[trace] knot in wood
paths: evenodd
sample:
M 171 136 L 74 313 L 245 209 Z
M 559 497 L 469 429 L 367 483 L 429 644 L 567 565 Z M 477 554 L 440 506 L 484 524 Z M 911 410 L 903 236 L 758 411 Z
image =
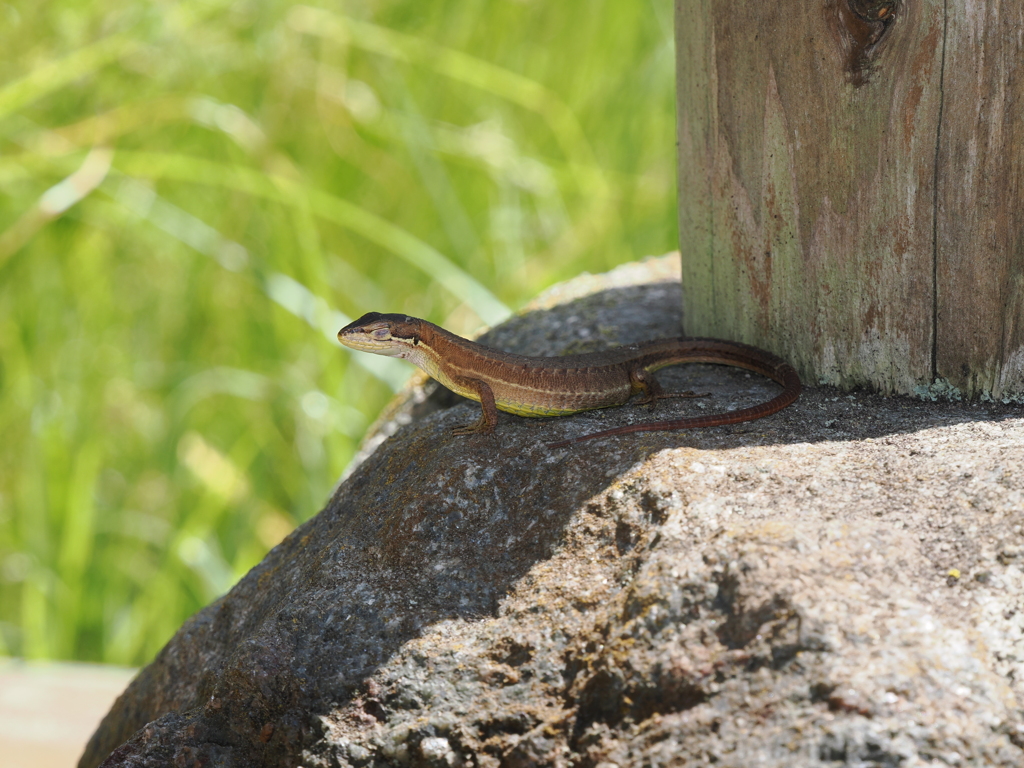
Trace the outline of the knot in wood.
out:
M 849 7 L 854 14 L 864 21 L 871 22 L 889 21 L 895 17 L 897 3 L 896 0 L 849 0 Z

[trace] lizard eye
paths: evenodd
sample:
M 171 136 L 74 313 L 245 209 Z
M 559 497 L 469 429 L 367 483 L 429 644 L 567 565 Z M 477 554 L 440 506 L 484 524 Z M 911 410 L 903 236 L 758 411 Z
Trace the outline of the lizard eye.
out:
M 371 335 L 374 339 L 383 340 L 387 340 L 390 336 L 390 330 L 386 327 L 381 327 L 383 328 L 378 328 L 371 331 Z

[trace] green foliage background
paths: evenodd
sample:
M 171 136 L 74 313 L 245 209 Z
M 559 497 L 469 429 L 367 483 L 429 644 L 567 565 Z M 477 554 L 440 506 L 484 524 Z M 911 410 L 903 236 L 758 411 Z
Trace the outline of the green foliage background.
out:
M 341 324 L 369 310 L 408 312 L 464 333 L 499 320 L 552 281 L 675 247 L 673 55 L 670 2 L 605 3 L 592 0 L 371 0 L 308 5 L 230 0 L 0 4 L 0 362 L 0 654 L 144 664 L 191 613 L 224 592 L 296 524 L 318 511 L 350 459 L 365 428 L 409 371 L 394 361 L 350 357 L 333 338 Z

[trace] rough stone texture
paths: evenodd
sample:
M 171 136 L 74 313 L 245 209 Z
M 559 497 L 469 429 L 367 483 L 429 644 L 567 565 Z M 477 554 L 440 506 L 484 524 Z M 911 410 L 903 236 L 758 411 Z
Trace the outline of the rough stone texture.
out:
M 767 420 L 689 433 L 650 433 L 552 451 L 543 442 L 652 416 L 639 406 L 555 420 L 528 420 L 502 415 L 497 436 L 450 437 L 450 428 L 476 419 L 476 404 L 437 410 L 438 396 L 409 396 L 377 438 L 320 515 L 298 529 L 222 599 L 192 618 L 124 694 L 98 730 L 80 765 L 132 766 L 489 767 L 580 766 L 1014 766 L 1024 765 L 1024 480 L 1024 419 L 1019 405 L 932 403 L 813 388 L 793 407 Z M 490 343 L 530 354 L 581 351 L 677 332 L 678 285 L 668 282 L 632 286 L 669 269 L 664 259 L 582 281 L 592 295 L 579 299 L 579 284 L 547 297 L 542 309 L 491 332 Z M 772 393 L 776 386 L 734 369 L 690 365 L 660 375 L 670 387 L 712 390 L 710 400 L 660 403 L 657 417 L 741 406 Z

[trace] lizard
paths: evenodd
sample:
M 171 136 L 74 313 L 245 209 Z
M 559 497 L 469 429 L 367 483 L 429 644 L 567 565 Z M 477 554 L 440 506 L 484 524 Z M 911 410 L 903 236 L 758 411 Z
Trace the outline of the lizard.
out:
M 503 352 L 460 337 L 432 323 L 406 315 L 369 312 L 340 330 L 337 337 L 344 346 L 357 350 L 404 359 L 416 365 L 448 389 L 481 404 L 482 414 L 476 422 L 454 429 L 453 435 L 494 433 L 499 410 L 526 417 L 562 416 L 589 410 L 623 405 L 635 394 L 641 395 L 640 403 L 651 403 L 664 397 L 697 396 L 692 393 L 665 393 L 652 374 L 663 366 L 695 362 L 728 365 L 753 371 L 779 382 L 784 389 L 772 399 L 758 405 L 717 414 L 632 424 L 548 444 L 554 449 L 583 441 L 636 432 L 674 430 L 709 427 L 748 421 L 772 415 L 793 403 L 801 392 L 801 380 L 793 367 L 773 354 L 743 343 L 705 338 L 677 337 L 630 344 L 604 351 L 564 356 L 532 357 Z

